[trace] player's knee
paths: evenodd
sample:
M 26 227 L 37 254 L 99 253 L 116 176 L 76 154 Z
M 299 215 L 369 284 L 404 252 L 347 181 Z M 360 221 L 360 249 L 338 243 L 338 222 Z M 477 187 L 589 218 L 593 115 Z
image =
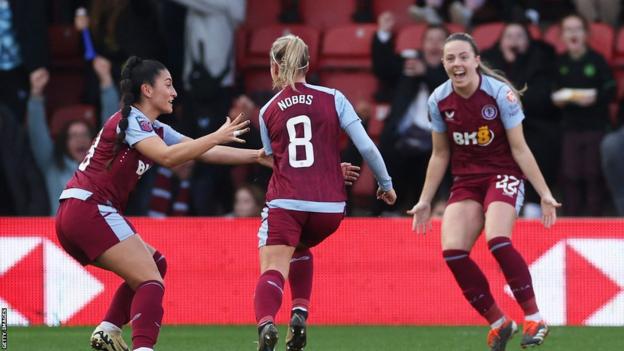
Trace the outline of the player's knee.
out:
M 155 251 L 155 252 L 153 256 L 154 261 L 162 278 L 164 279 L 167 271 L 167 267 L 168 267 L 167 261 L 164 255 L 158 251 Z

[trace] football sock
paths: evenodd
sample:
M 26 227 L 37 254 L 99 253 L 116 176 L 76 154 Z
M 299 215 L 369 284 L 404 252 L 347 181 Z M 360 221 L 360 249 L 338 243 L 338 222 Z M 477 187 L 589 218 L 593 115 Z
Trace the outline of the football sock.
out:
M 121 328 L 130 321 L 130 307 L 135 293 L 128 284 L 122 283 L 118 288 L 114 295 L 109 308 L 105 316 L 104 321 L 108 322 L 120 328 Z M 167 262 L 164 256 L 158 251 L 153 254 L 153 258 L 162 277 L 164 279 L 167 269 Z
M 288 280 L 290 285 L 292 297 L 292 313 L 298 313 L 307 319 L 313 280 L 313 256 L 310 250 L 306 248 L 306 249 L 295 251 L 290 262 L 290 267 Z
M 132 324 L 132 342 L 134 348 L 145 347 L 152 348 L 157 340 L 161 325 L 163 314 L 162 302 L 164 294 L 164 287 L 160 281 L 145 281 L 137 287 L 131 306 Z
M 466 299 L 478 313 L 484 317 L 490 324 L 494 323 L 505 316 L 496 304 L 490 291 L 489 284 L 486 278 L 480 269 L 476 264 L 469 256 L 469 252 L 462 250 L 444 250 L 443 255 L 447 265 L 453 274 Z
M 255 291 L 254 302 L 256 320 L 259 327 L 267 323 L 273 323 L 276 314 L 281 306 L 285 279 L 279 271 L 275 270 L 267 270 L 259 277 Z
M 490 324 L 490 326 L 493 330 L 494 329 L 498 328 L 502 326 L 506 320 L 506 318 L 505 317 L 501 317 L 501 318 L 497 320 L 493 323 Z
M 530 273 L 527 264 L 517 250 L 514 248 L 510 239 L 506 237 L 496 237 L 488 241 L 488 246 L 493 256 L 494 256 L 502 270 L 508 284 L 516 300 L 524 312 L 525 316 L 532 315 L 539 312 L 536 302 Z

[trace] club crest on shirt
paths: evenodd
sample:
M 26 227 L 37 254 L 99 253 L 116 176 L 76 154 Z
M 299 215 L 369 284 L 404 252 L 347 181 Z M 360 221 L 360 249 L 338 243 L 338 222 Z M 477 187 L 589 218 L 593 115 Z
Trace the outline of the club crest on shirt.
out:
M 481 113 L 482 113 L 482 117 L 487 120 L 492 120 L 496 118 L 498 114 L 498 110 L 497 110 L 496 106 L 492 105 L 493 104 L 488 104 L 483 107 Z
M 456 111 L 452 110 L 450 111 L 444 111 L 445 115 L 447 120 L 453 120 L 455 112 Z
M 153 129 L 152 125 L 147 119 L 137 116 L 135 117 L 142 131 L 149 132 L 153 131 Z

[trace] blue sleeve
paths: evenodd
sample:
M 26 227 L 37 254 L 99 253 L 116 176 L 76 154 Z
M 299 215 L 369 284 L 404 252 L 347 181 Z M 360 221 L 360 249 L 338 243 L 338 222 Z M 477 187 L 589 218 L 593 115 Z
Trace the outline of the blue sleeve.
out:
M 100 97 L 101 109 L 100 113 L 101 125 L 103 126 L 108 119 L 120 109 L 120 101 L 119 96 L 116 89 L 112 85 L 105 88 L 100 89 Z
M 162 125 L 163 129 L 163 138 L 164 142 L 168 145 L 172 145 L 180 143 L 184 135 L 180 133 L 167 124 L 160 122 L 158 122 L 161 127 Z
M 392 182 L 387 170 L 383 159 L 379 151 L 373 142 L 367 134 L 361 123 L 350 123 L 345 130 L 363 158 L 367 162 L 374 174 L 379 186 L 382 190 L 387 191 L 393 188 Z
M 510 129 L 515 127 L 521 123 L 524 118 L 524 114 L 519 99 L 513 91 L 506 85 L 500 89 L 496 97 L 496 101 L 500 111 L 501 119 L 505 129 Z
M 46 172 L 53 162 L 53 142 L 50 136 L 50 133 L 46 119 L 44 102 L 43 98 L 33 96 L 28 99 L 27 106 L 27 117 L 29 140 L 35 161 L 42 172 Z
M 341 127 L 344 131 L 352 123 L 357 121 L 361 121 L 354 109 L 352 105 L 340 91 L 336 90 L 334 95 L 335 101 L 335 105 Z
M 145 117 L 133 111 L 128 117 L 128 126 L 126 130 L 126 135 L 125 140 L 128 145 L 132 146 L 140 141 L 153 136 L 159 137 L 155 132 L 152 124 L 147 117 Z
M 447 127 L 442 117 L 438 107 L 437 101 L 433 93 L 428 100 L 428 112 L 432 130 L 439 133 L 443 133 L 447 131 Z
M 273 153 L 269 134 L 263 118 L 264 111 L 261 111 L 259 115 L 259 123 L 261 140 L 266 154 L 269 155 Z

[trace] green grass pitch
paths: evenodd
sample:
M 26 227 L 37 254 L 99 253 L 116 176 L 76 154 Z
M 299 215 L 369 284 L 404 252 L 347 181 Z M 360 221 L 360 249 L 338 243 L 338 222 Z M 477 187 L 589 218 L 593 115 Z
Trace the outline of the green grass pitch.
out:
M 309 327 L 309 334 L 307 351 L 400 351 L 405 350 L 432 351 L 447 350 L 460 351 L 487 350 L 485 343 L 487 327 L 409 326 L 313 326 Z M 192 351 L 196 350 L 256 351 L 256 326 L 163 326 L 156 349 L 158 351 Z M 19 351 L 43 350 L 50 351 L 90 351 L 88 340 L 93 327 L 62 327 L 58 328 L 40 327 L 8 327 L 8 350 Z M 547 342 L 535 351 L 558 351 L 589 350 L 612 351 L 624 350 L 624 328 L 620 327 L 552 327 Z M 517 335 L 508 345 L 507 350 L 522 350 L 519 346 L 520 339 Z M 285 327 L 280 326 L 280 341 L 277 350 L 284 351 Z M 130 333 L 126 329 L 125 340 L 130 341 Z

